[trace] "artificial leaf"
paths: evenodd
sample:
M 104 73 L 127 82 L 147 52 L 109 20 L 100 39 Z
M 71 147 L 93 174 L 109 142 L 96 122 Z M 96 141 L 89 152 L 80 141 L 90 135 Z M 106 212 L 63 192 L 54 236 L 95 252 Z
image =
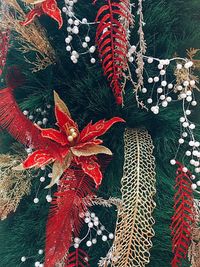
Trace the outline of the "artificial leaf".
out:
M 60 261 L 68 251 L 71 244 L 73 235 L 78 236 L 82 224 L 82 220 L 79 215 L 79 214 L 87 211 L 87 206 L 89 205 L 93 195 L 94 186 L 89 177 L 79 170 L 73 170 L 69 169 L 65 174 L 61 181 L 58 191 L 55 194 L 53 199 L 47 224 L 46 236 L 45 261 L 45 266 L 51 267 L 55 267 L 56 263 Z
M 26 17 L 25 21 L 19 23 L 22 25 L 23 26 L 29 25 L 36 17 L 39 17 L 44 14 L 43 10 L 42 10 L 41 6 L 37 6 L 39 7 L 36 7 L 27 14 Z
M 85 156 L 85 157 L 93 155 L 102 154 L 112 155 L 112 152 L 107 147 L 99 145 L 87 145 L 82 148 L 78 149 L 76 147 L 72 147 L 71 150 L 74 155 L 79 157 L 81 156 Z
M 89 261 L 89 257 L 87 253 L 83 250 L 79 248 L 77 249 L 73 252 L 71 252 L 68 256 L 67 261 L 65 265 L 65 267 L 88 267 L 90 266 L 88 262 Z
M 37 150 L 28 156 L 28 157 L 23 163 L 24 170 L 25 169 L 36 167 L 39 168 L 48 164 L 53 160 L 53 158 L 51 154 L 49 154 L 49 151 L 44 149 L 42 150 Z
M 121 182 L 122 204 L 118 211 L 117 223 L 115 233 L 115 237 L 111 251 L 112 251 L 112 266 L 122 267 L 137 266 L 146 266 L 150 260 L 150 250 L 152 246 L 151 238 L 154 236 L 154 232 L 153 228 L 154 220 L 152 216 L 153 211 L 156 205 L 153 199 L 153 197 L 156 191 L 155 186 L 156 181 L 155 174 L 155 160 L 153 156 L 153 146 L 151 138 L 147 131 L 143 129 L 126 129 L 124 136 L 125 150 L 124 158 L 125 160 L 123 170 L 123 176 Z
M 41 129 L 41 136 L 52 140 L 62 145 L 63 146 L 67 144 L 69 144 L 69 142 L 67 138 L 66 134 L 63 133 L 63 132 L 53 129 L 49 128 L 51 129 Z
M 192 177 L 190 171 L 184 172 L 184 165 L 178 162 L 175 163 L 178 165 L 175 188 L 176 192 L 174 198 L 174 214 L 172 218 L 171 230 L 173 239 L 172 240 L 172 252 L 175 254 L 171 263 L 173 267 L 177 267 L 181 266 L 181 260 L 187 257 L 189 247 L 191 243 L 191 226 L 194 220 L 193 207 L 194 200 L 193 195 L 193 191 L 191 187 L 192 183 L 190 178 Z
M 102 174 L 100 169 L 100 165 L 98 164 L 97 159 L 95 156 L 85 157 L 81 156 L 83 157 L 75 157 L 75 163 L 76 161 L 77 165 L 80 165 L 85 174 L 86 174 L 92 178 L 96 185 L 97 188 L 101 183 L 102 179 Z

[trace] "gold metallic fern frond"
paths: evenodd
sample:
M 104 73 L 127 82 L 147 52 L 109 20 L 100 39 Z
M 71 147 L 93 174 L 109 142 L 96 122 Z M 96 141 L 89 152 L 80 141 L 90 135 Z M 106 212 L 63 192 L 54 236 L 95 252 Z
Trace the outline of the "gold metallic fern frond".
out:
M 156 179 L 155 176 L 155 166 L 153 154 L 153 146 L 151 138 L 147 131 L 143 129 L 126 129 L 124 134 L 125 150 L 123 176 L 121 182 L 122 186 L 121 190 L 122 194 L 122 206 L 118 211 L 118 216 L 115 234 L 115 238 L 112 249 L 111 267 L 144 267 L 149 263 L 150 255 L 149 251 L 152 246 L 151 238 L 154 236 L 153 226 L 154 222 L 152 215 L 155 205 L 153 198 L 156 191 L 155 186 Z

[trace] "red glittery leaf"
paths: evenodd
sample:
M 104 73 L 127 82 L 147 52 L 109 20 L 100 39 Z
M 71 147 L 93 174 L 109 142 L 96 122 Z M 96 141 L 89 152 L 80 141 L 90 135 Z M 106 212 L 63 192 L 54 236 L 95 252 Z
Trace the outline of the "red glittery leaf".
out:
M 26 17 L 25 21 L 19 23 L 22 25 L 23 26 L 29 25 L 36 17 L 39 17 L 44 14 L 43 10 L 42 10 L 41 6 L 38 6 L 36 7 L 27 14 Z
M 82 170 L 75 170 L 69 169 L 65 174 L 61 181 L 60 186 L 57 193 L 55 193 L 55 197 L 52 202 L 51 208 L 47 225 L 46 235 L 45 260 L 45 267 L 55 267 L 55 264 L 59 262 L 67 253 L 72 242 L 72 238 L 78 236 L 83 222 L 79 215 L 79 214 L 87 211 L 87 207 L 90 203 L 90 199 L 94 196 L 94 185 L 89 177 L 82 172 Z
M 124 120 L 118 117 L 115 117 L 107 121 L 103 120 L 101 120 L 92 125 L 92 122 L 91 122 L 81 131 L 80 136 L 80 143 L 84 143 L 104 134 L 105 133 L 112 127 L 112 125 L 118 122 L 125 122 Z
M 171 230 L 173 239 L 172 240 L 172 250 L 174 257 L 171 263 L 173 267 L 177 267 L 181 266 L 182 259 L 186 258 L 191 241 L 191 226 L 193 222 L 194 218 L 193 209 L 193 191 L 191 187 L 192 183 L 190 177 L 191 179 L 191 174 L 189 171 L 185 172 L 183 170 L 184 166 L 181 163 L 177 162 L 176 163 L 178 166 L 176 179 L 176 183 L 175 187 L 176 191 L 174 198 L 174 214 L 172 218 Z
M 59 28 L 61 28 L 63 24 L 63 20 L 62 18 L 60 9 L 58 8 L 56 0 L 47 0 L 42 3 L 42 8 L 44 12 L 45 13 L 53 19 L 57 21 L 59 25 Z
M 66 134 L 65 134 L 62 132 L 51 128 L 49 129 L 42 129 L 41 132 L 42 137 L 48 138 L 64 146 L 64 145 L 69 144 L 69 142 L 67 138 Z
M 127 30 L 125 24 L 122 23 L 122 20 L 126 20 L 127 24 L 131 23 L 131 16 L 128 1 L 122 0 L 120 4 L 117 0 L 106 0 L 107 4 L 101 6 L 97 13 L 96 20 L 99 22 L 96 33 L 96 43 L 98 48 L 99 54 L 102 64 L 104 75 L 106 75 L 115 96 L 117 104 L 122 104 L 122 86 L 121 84 L 123 76 L 124 71 L 126 71 L 128 66 L 127 54 L 128 52 L 128 47 Z M 96 1 L 93 2 L 96 3 Z
M 0 31 L 0 77 L 2 74 L 3 70 L 6 63 L 6 59 L 9 46 L 9 41 L 10 31 L 8 30 L 4 31 Z
M 80 156 L 82 157 L 76 157 L 74 158 L 77 165 L 80 165 L 85 174 L 86 174 L 92 178 L 96 185 L 97 188 L 101 183 L 102 181 L 102 173 L 100 169 L 100 165 L 98 163 L 98 158 L 97 160 L 96 156 L 90 156 L 86 157 Z
M 49 154 L 48 150 L 44 150 L 46 149 L 42 150 L 37 150 L 30 155 L 28 157 L 23 163 L 23 166 L 25 169 L 30 168 L 36 167 L 38 168 L 44 166 L 48 164 L 54 159 L 51 154 Z
M 68 255 L 68 259 L 67 259 L 65 267 L 90 267 L 89 262 L 88 264 L 89 258 L 89 257 L 87 253 L 83 250 L 79 248 L 77 249 L 73 252 L 72 252 Z

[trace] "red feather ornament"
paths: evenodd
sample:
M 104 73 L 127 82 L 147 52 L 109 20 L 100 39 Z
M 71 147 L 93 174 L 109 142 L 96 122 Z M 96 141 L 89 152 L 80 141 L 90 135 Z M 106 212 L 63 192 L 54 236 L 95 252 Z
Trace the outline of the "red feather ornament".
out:
M 70 247 L 72 242 L 72 238 L 79 236 L 80 228 L 83 222 L 79 215 L 79 214 L 87 211 L 87 207 L 90 205 L 90 201 L 94 194 L 94 184 L 90 178 L 81 170 L 75 169 L 68 169 L 64 175 L 62 179 L 58 191 L 54 194 L 55 198 L 53 199 L 49 217 L 47 225 L 46 236 L 46 246 L 45 267 L 54 267 L 56 263 L 63 259 Z M 73 253 L 68 258 L 70 263 L 74 262 Z M 66 265 L 69 266 L 84 266 L 82 265 Z M 79 260 L 81 260 L 83 256 L 79 255 Z
M 194 218 L 193 203 L 194 200 L 193 195 L 193 191 L 191 187 L 192 184 L 191 179 L 191 175 L 190 171 L 184 172 L 184 167 L 181 163 L 177 162 L 176 163 L 178 166 L 176 179 L 176 183 L 175 187 L 176 191 L 174 198 L 174 214 L 172 218 L 171 230 L 173 239 L 172 240 L 172 252 L 174 253 L 174 257 L 172 261 L 172 267 L 176 267 L 181 266 L 181 260 L 186 258 L 191 241 L 191 226 L 193 222 Z
M 65 267 L 90 267 L 89 263 L 88 262 L 89 258 L 86 252 L 83 250 L 79 248 L 77 249 L 73 252 L 70 253 L 68 257 L 68 259 L 66 263 Z
M 131 22 L 130 3 L 126 0 L 119 1 L 115 0 L 106 0 L 106 4 L 99 9 L 96 17 L 96 21 L 99 22 L 96 33 L 96 42 L 98 49 L 101 62 L 104 73 L 109 81 L 117 102 L 118 104 L 122 104 L 122 81 L 124 73 L 128 67 L 127 52 L 128 54 L 128 29 Z

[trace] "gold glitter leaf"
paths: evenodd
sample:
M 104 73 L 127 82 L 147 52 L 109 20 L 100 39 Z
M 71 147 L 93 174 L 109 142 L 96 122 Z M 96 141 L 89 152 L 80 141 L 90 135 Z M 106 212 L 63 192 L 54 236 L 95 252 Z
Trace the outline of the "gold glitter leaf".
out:
M 18 165 L 21 160 L 21 156 L 12 156 L 5 154 L 0 154 L 0 219 L 2 220 L 6 219 L 8 215 L 12 212 L 15 212 L 21 200 L 25 195 L 29 194 L 31 186 L 31 180 L 29 176 L 29 171 L 21 172 L 13 170 L 14 166 Z
M 155 203 L 153 197 L 156 191 L 155 186 L 156 181 L 155 176 L 155 167 L 153 153 L 153 146 L 151 138 L 147 131 L 143 129 L 126 129 L 124 134 L 125 150 L 125 158 L 122 181 L 121 182 L 122 186 L 121 190 L 122 194 L 122 205 L 118 212 L 118 216 L 115 234 L 115 239 L 111 251 L 112 258 L 110 256 L 110 252 L 108 257 L 111 261 L 111 266 L 120 267 L 144 267 L 149 263 L 150 257 L 150 250 L 152 246 L 151 238 L 154 236 L 154 231 L 152 227 L 154 223 L 152 213 L 155 207 Z

